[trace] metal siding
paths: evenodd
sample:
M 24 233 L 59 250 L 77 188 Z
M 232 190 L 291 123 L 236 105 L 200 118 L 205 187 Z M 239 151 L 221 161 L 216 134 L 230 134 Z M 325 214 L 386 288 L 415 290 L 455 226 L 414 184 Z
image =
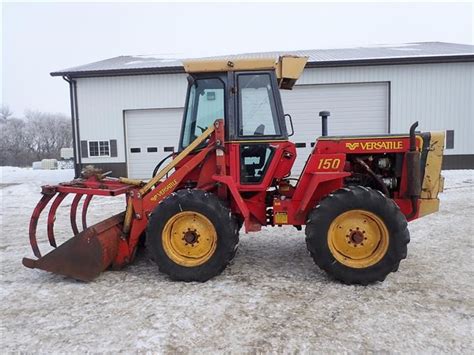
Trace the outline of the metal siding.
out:
M 293 175 L 299 175 L 312 149 L 311 145 L 321 134 L 321 119 L 318 112 L 325 110 L 330 111 L 331 115 L 328 119 L 328 135 L 374 134 L 384 134 L 388 132 L 388 96 L 389 92 L 387 83 L 364 83 L 362 84 L 334 84 L 312 85 L 301 85 L 296 87 L 291 91 L 282 90 L 282 96 L 285 112 L 291 115 L 294 124 L 295 134 L 291 139 L 297 143 L 305 143 L 307 147 L 297 148 L 297 159 L 292 170 Z
M 168 75 L 150 75 L 92 78 L 77 78 L 79 114 L 79 120 L 81 140 L 105 140 L 116 139 L 118 148 L 117 157 L 109 157 L 85 158 L 81 160 L 84 164 L 109 162 L 107 163 L 125 162 L 125 146 L 124 111 L 136 109 L 171 108 L 180 108 L 184 106 L 187 83 L 185 74 L 172 74 Z M 178 129 L 175 133 L 177 142 L 181 118 L 177 124 Z
M 474 115 L 474 63 L 447 63 L 445 64 L 432 64 L 381 66 L 325 68 L 306 69 L 297 84 L 350 83 L 377 82 L 386 81 L 390 82 L 390 133 L 396 133 L 407 132 L 410 125 L 417 119 L 420 123 L 419 129 L 424 131 L 431 130 L 455 130 L 456 140 L 454 149 L 447 150 L 444 154 L 474 154 L 474 141 L 471 136 L 474 131 L 473 119 Z M 329 120 L 329 130 L 331 133 L 331 124 Z
M 306 69 L 297 84 L 314 84 L 390 82 L 390 132 L 395 133 L 406 132 L 413 121 L 419 120 L 421 130 L 454 130 L 456 138 L 454 149 L 447 150 L 445 154 L 474 154 L 474 140 L 472 139 L 474 111 L 474 63 L 450 63 L 386 66 L 367 66 Z M 118 153 L 117 158 L 82 158 L 83 164 L 125 162 L 123 110 L 149 108 L 184 107 L 186 85 L 185 74 L 165 74 L 161 75 L 149 75 L 85 78 L 77 78 L 80 128 L 80 140 L 104 140 L 117 139 Z M 315 111 L 307 114 L 314 115 L 315 125 L 320 126 Z M 329 121 L 329 132 L 331 132 L 331 121 Z M 175 133 L 177 138 L 179 129 Z

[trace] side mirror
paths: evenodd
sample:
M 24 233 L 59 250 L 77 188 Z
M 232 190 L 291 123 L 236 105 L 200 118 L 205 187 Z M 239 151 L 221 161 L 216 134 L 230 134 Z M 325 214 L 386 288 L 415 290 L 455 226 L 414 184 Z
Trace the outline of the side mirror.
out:
M 290 124 L 291 130 L 291 135 L 289 132 L 288 135 L 289 137 L 294 135 L 294 129 L 291 115 L 289 114 L 285 114 L 284 116 L 286 121 L 287 118 Z

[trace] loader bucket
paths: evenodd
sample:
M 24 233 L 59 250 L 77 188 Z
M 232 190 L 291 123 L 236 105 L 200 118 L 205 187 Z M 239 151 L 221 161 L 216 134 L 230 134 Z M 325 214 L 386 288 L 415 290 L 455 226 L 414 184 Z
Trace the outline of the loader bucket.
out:
M 87 178 L 82 178 L 52 186 L 48 185 L 42 187 L 42 197 L 34 210 L 30 220 L 29 233 L 29 239 L 33 252 L 37 259 L 23 258 L 23 265 L 29 268 L 35 268 L 85 281 L 90 281 L 96 277 L 113 263 L 118 253 L 120 240 L 124 234 L 123 228 L 125 212 L 110 217 L 92 226 L 87 227 L 87 211 L 93 196 L 111 196 L 126 195 L 134 186 L 123 182 L 119 179 L 99 177 L 94 175 Z M 70 214 L 71 226 L 74 236 L 58 247 L 54 235 L 54 226 L 56 218 L 56 211 L 69 193 L 74 195 L 71 205 Z M 38 223 L 41 214 L 51 200 L 52 202 L 47 217 L 47 235 L 50 245 L 55 249 L 43 256 L 39 249 L 36 235 Z M 76 220 L 77 211 L 80 200 L 85 196 L 82 206 L 81 220 L 82 231 L 79 230 Z
M 120 213 L 94 225 L 86 229 L 64 243 L 39 259 L 35 260 L 27 258 L 23 258 L 23 265 L 30 268 L 35 268 L 70 277 L 83 281 L 90 281 L 94 279 L 112 263 L 117 254 L 119 241 L 122 232 L 121 228 L 124 217 L 124 213 Z

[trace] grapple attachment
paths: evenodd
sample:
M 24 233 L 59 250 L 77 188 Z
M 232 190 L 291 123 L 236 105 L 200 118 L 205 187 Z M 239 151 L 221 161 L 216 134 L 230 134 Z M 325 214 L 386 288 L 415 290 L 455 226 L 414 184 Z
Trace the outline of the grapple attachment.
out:
M 31 217 L 29 231 L 30 243 L 37 260 L 23 258 L 23 265 L 30 268 L 36 268 L 84 281 L 91 281 L 112 264 L 118 253 L 120 239 L 123 235 L 124 211 L 87 228 L 87 211 L 91 200 L 94 195 L 109 196 L 115 196 L 127 193 L 133 186 L 122 182 L 117 179 L 92 176 L 86 179 L 77 179 L 70 182 L 54 186 L 43 186 L 42 191 L 43 196 L 37 205 Z M 74 237 L 58 247 L 54 235 L 54 224 L 58 207 L 68 194 L 75 194 L 71 206 L 70 219 Z M 52 199 L 53 200 L 47 218 L 47 234 L 50 245 L 55 248 L 47 254 L 42 256 L 37 243 L 36 232 L 38 221 L 41 213 Z M 86 196 L 82 208 L 82 224 L 83 230 L 79 232 L 76 220 L 77 210 L 80 200 L 84 195 Z
M 121 233 L 121 226 L 123 222 L 124 213 L 120 213 L 84 230 L 54 250 L 36 260 L 25 258 L 23 260 L 23 265 L 30 268 L 36 268 L 84 281 L 89 281 L 95 278 L 111 264 L 117 254 L 119 240 Z

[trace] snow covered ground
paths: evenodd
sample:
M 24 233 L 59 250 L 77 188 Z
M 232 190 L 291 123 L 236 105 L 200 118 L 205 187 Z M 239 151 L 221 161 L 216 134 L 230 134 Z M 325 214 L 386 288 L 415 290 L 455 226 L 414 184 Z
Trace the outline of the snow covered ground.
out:
M 41 271 L 26 269 L 21 264 L 22 256 L 33 256 L 28 240 L 28 224 L 30 215 L 40 196 L 40 185 L 72 179 L 72 171 L 43 171 L 3 167 L 1 172 L 0 251 L 0 338 L 2 352 L 92 352 L 143 351 L 152 350 L 160 352 L 294 352 L 416 352 L 473 353 L 474 280 L 473 253 L 474 170 L 444 171 L 446 179 L 441 211 L 410 224 L 411 238 L 408 258 L 401 264 L 399 272 L 390 275 L 385 282 L 366 287 L 342 285 L 331 280 L 314 265 L 306 250 L 303 233 L 292 228 L 266 229 L 257 234 L 242 235 L 239 251 L 232 265 L 220 276 L 204 284 L 171 282 L 144 256 L 139 256 L 137 262 L 122 271 L 107 271 L 92 283 L 81 283 Z M 124 200 L 102 199 L 91 205 L 92 222 L 121 209 Z M 56 234 L 64 241 L 71 233 L 67 218 L 69 208 L 64 208 L 56 223 Z M 45 222 L 40 221 L 39 239 L 46 240 Z M 47 249 L 45 242 L 39 248 Z

